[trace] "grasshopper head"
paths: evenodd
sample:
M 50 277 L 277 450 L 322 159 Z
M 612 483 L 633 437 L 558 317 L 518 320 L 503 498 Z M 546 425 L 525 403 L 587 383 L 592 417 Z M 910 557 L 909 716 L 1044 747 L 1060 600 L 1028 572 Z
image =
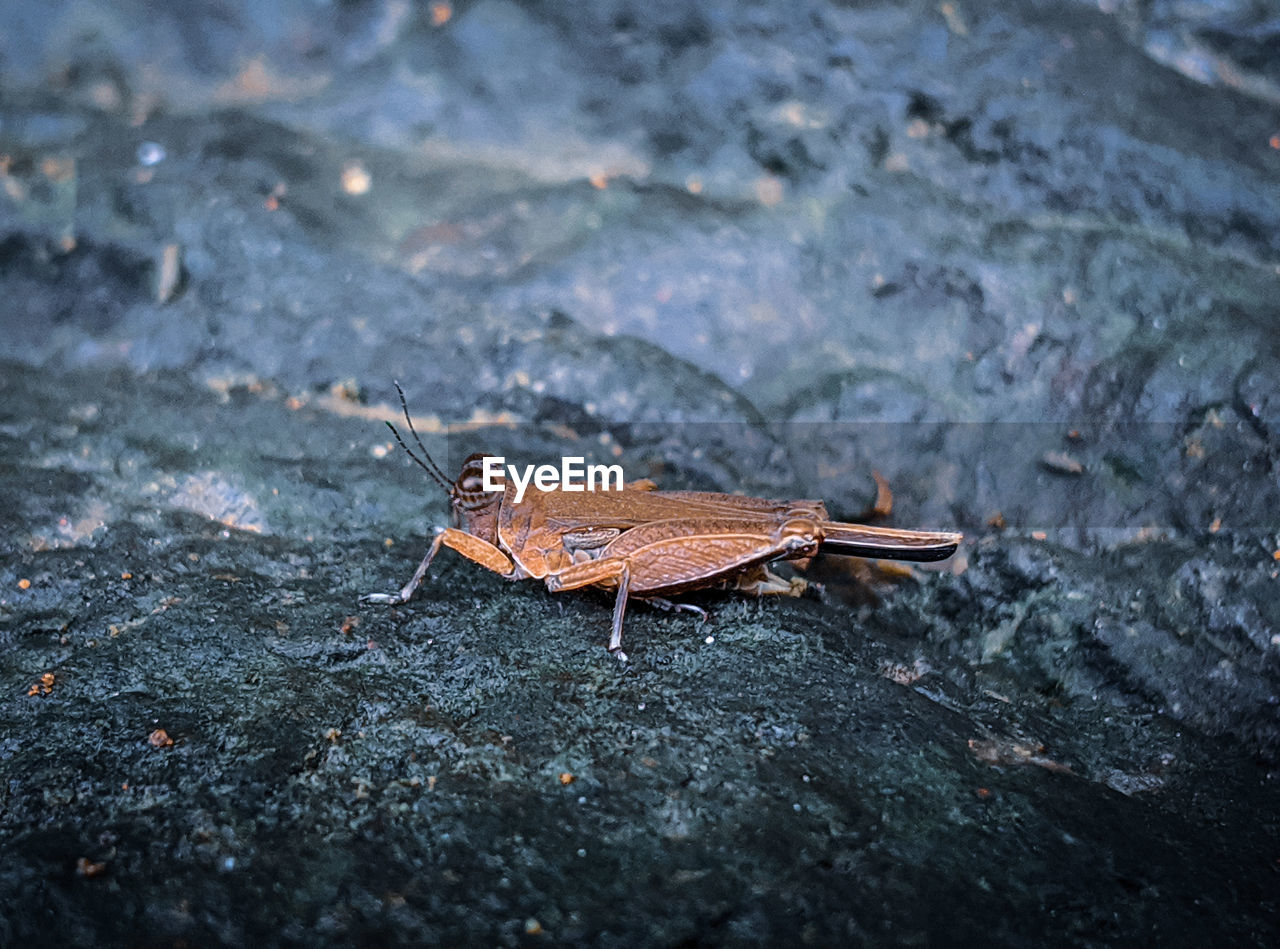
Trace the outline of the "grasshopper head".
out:
M 484 454 L 476 453 L 467 458 L 456 481 L 450 490 L 451 504 L 455 525 L 468 533 L 492 544 L 497 544 L 497 518 L 504 491 L 484 491 Z

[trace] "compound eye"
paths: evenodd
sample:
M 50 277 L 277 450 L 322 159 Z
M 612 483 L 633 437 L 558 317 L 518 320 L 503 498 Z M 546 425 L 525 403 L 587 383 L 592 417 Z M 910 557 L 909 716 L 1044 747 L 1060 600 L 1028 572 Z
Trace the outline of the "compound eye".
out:
M 483 493 L 483 480 L 481 476 L 472 473 L 463 477 L 459 483 L 459 489 L 464 494 L 476 494 Z

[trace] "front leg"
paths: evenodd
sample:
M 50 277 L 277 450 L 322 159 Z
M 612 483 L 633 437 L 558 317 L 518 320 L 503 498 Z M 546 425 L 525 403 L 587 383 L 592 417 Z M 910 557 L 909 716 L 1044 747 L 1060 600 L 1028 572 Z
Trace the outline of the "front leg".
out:
M 373 593 L 362 596 L 360 600 L 364 602 L 395 605 L 407 603 L 412 597 L 425 578 L 430 565 L 441 547 L 446 546 L 490 570 L 506 577 L 512 577 L 515 572 L 515 566 L 511 559 L 499 548 L 483 540 L 456 528 L 436 527 L 432 544 L 414 574 L 401 590 L 393 594 Z

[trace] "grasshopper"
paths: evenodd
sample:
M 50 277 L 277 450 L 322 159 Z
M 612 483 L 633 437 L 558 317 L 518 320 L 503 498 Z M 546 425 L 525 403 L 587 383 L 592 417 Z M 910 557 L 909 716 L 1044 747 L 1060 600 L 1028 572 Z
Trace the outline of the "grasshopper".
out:
M 410 601 L 443 546 L 508 579 L 540 579 L 551 592 L 597 587 L 615 591 L 609 651 L 625 662 L 622 646 L 623 614 L 631 598 L 665 609 L 707 614 L 695 605 L 671 602 L 665 597 L 714 587 L 757 595 L 774 594 L 799 595 L 807 587 L 804 579 L 784 579 L 768 569 L 770 563 L 785 560 L 802 567 L 821 550 L 846 555 L 924 562 L 949 558 L 963 537 L 960 533 L 903 530 L 831 521 L 822 500 L 775 500 L 710 492 L 661 491 L 649 480 L 628 482 L 619 490 L 570 494 L 533 488 L 517 503 L 515 486 L 507 479 L 501 491 L 484 491 L 484 454 L 470 455 L 456 480 L 451 483 L 430 457 L 415 430 L 398 384 L 404 416 L 423 457 L 411 451 L 391 422 L 387 423 L 401 447 L 450 497 L 453 527 L 436 527 L 430 548 L 409 581 L 396 594 L 373 593 L 360 598 L 367 602 L 395 605 Z

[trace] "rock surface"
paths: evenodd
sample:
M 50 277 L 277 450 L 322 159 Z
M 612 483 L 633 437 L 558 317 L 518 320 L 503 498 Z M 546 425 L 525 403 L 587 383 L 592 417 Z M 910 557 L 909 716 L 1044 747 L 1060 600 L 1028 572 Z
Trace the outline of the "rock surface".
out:
M 634 4 L 187 3 L 91 0 L 20 6 L 0 36 L 0 313 L 0 943 L 119 944 L 669 944 L 1146 942 L 1274 945 L 1278 930 L 1280 700 L 1280 101 L 1275 25 L 1248 3 L 966 3 Z M 815 563 L 825 596 L 763 602 L 705 596 L 710 622 L 633 607 L 625 667 L 606 653 L 609 599 L 510 584 L 455 556 L 442 556 L 420 599 L 397 610 L 357 601 L 405 581 L 446 505 L 380 426 L 398 410 L 392 380 L 403 382 L 427 446 L 449 472 L 479 447 L 531 461 L 578 453 L 671 486 L 823 498 L 848 517 L 868 507 L 879 470 L 894 490 L 896 526 L 960 526 L 968 538 L 953 562 L 907 575 L 845 560 Z

